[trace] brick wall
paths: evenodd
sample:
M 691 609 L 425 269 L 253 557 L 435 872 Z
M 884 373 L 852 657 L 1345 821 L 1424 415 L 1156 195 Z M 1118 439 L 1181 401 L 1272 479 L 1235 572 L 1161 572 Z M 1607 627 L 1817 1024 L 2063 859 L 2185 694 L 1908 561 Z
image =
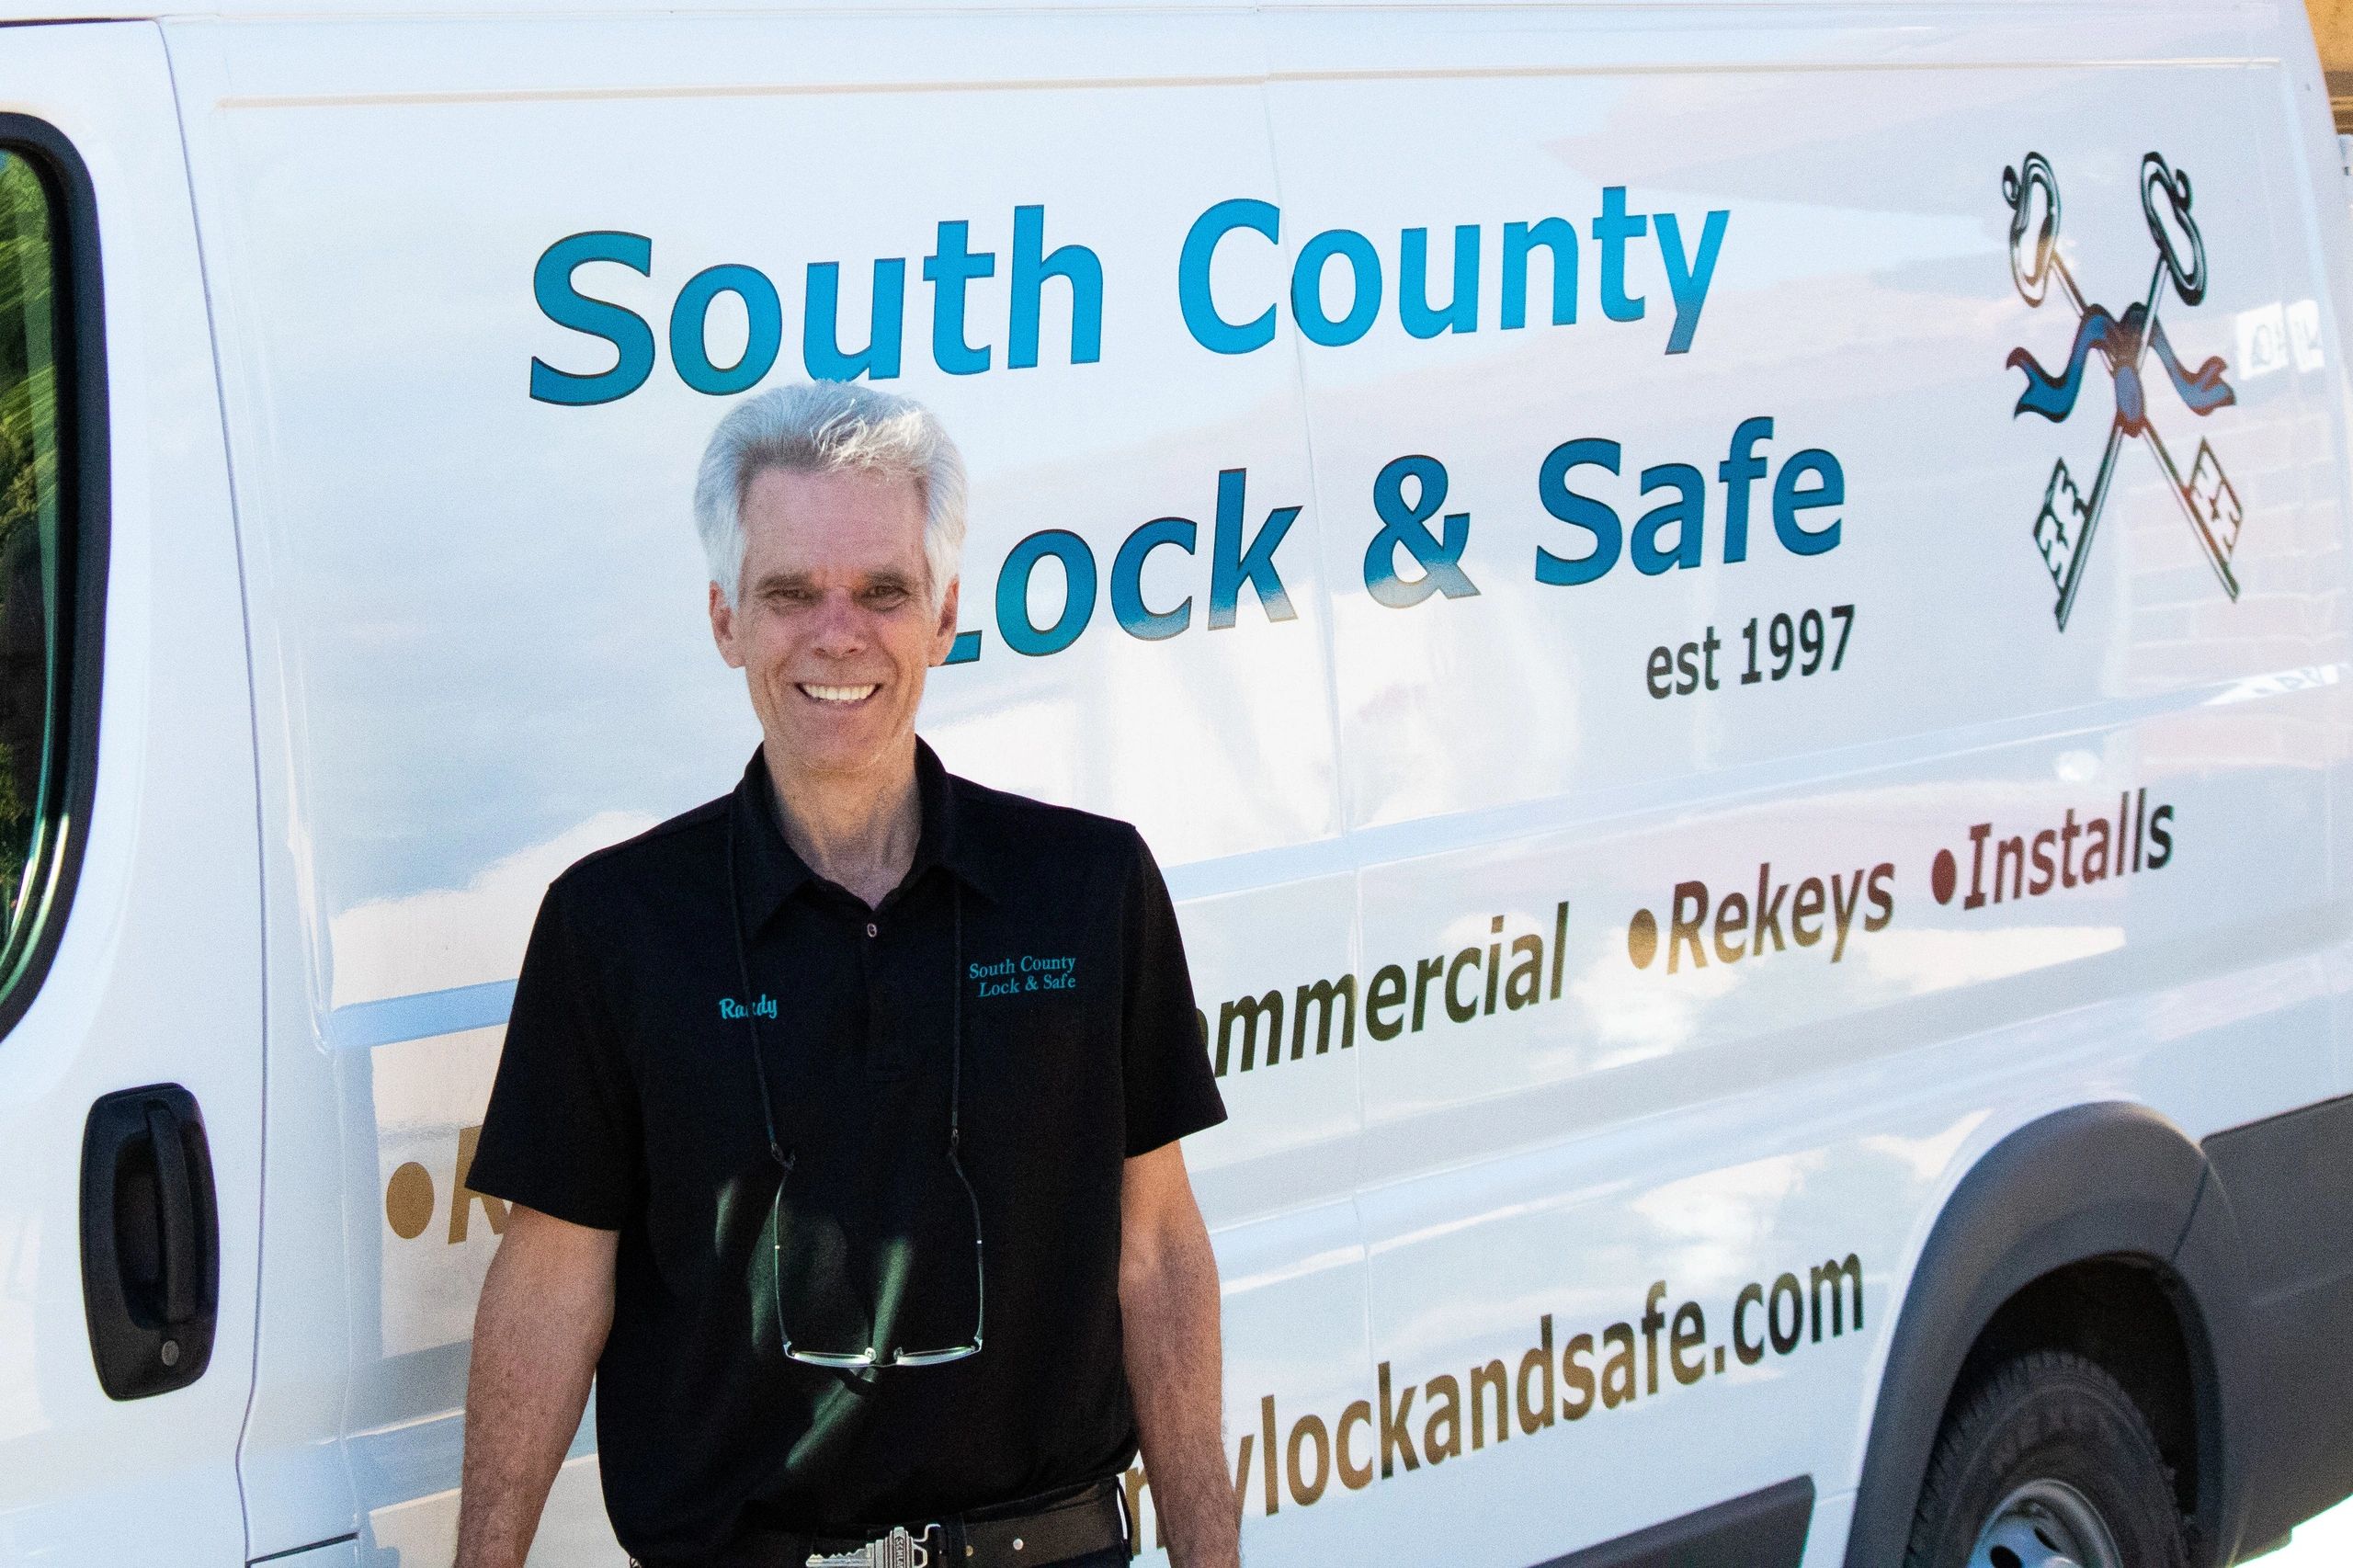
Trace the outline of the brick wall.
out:
M 2306 0 L 2323 63 L 2326 73 L 2338 131 L 2353 133 L 2353 0 Z

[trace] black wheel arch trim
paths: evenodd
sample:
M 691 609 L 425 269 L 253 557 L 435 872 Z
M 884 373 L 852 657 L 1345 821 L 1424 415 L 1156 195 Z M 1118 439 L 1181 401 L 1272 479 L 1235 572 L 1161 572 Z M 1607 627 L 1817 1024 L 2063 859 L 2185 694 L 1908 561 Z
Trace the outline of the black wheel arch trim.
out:
M 2056 1269 L 2101 1257 L 2132 1257 L 2154 1266 L 2179 1318 L 2190 1358 L 2199 1444 L 2198 1561 L 2229 1562 L 2244 1529 L 2247 1464 L 2229 1413 L 2245 1410 L 2256 1396 L 2245 1256 L 2237 1219 L 2198 1144 L 2144 1106 L 2102 1102 L 2061 1109 L 2013 1131 L 1981 1158 L 1944 1205 L 1906 1287 L 1875 1405 L 1845 1560 L 1848 1568 L 1884 1568 L 1902 1560 L 1933 1446 L 1962 1363 L 1983 1330 L 2018 1290 Z

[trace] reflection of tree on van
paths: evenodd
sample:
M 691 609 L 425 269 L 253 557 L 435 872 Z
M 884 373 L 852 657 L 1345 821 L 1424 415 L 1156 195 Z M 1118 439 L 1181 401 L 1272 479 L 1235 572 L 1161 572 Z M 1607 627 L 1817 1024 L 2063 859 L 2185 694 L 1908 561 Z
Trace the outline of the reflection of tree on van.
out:
M 51 340 L 52 255 L 46 195 L 28 163 L 0 153 L 0 886 L 6 889 L 10 934 L 39 800 L 49 679 L 46 541 L 55 526 L 58 446 L 55 428 L 56 377 Z

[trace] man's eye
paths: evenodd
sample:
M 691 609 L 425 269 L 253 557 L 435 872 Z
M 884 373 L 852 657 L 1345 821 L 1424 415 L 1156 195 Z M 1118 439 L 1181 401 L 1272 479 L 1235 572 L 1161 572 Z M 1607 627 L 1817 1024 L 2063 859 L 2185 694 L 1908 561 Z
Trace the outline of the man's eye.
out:
M 882 587 L 870 590 L 867 596 L 868 602 L 879 607 L 889 608 L 904 600 L 907 596 L 905 590 L 895 587 Z

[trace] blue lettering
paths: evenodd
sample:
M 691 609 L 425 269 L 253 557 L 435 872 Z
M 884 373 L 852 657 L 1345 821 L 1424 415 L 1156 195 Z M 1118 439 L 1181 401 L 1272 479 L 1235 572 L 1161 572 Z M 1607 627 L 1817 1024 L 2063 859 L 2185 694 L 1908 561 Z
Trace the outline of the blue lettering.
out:
M 1611 506 L 1568 487 L 1570 472 L 1586 463 L 1620 473 L 1623 452 L 1617 442 L 1586 438 L 1563 444 L 1547 456 L 1539 476 L 1540 498 L 1549 514 L 1593 534 L 1596 544 L 1586 556 L 1568 560 L 1539 547 L 1535 574 L 1540 583 L 1571 585 L 1594 582 L 1615 567 L 1621 543 L 1620 517 Z M 1642 515 L 1631 531 L 1631 553 L 1637 570 L 1647 576 L 1704 565 L 1709 492 L 1703 469 L 1684 463 L 1664 463 L 1641 471 L 1641 494 L 1672 491 L 1674 496 Z M 1810 449 L 1792 455 L 1773 476 L 1771 505 L 1775 535 L 1790 554 L 1812 557 L 1833 550 L 1840 543 L 1842 522 L 1836 516 L 1810 528 L 1802 524 L 1802 514 L 1845 504 L 1845 475 L 1837 459 L 1826 449 Z M 1742 421 L 1732 436 L 1727 457 L 1714 469 L 1726 498 L 1722 560 L 1729 564 L 1747 558 L 1753 494 L 1771 465 L 1757 449 L 1774 437 L 1775 420 L 1761 415 Z
M 1683 247 L 1677 217 L 1668 212 L 1655 215 L 1658 245 L 1675 307 L 1675 322 L 1665 351 L 1669 355 L 1688 352 L 1711 286 L 1730 216 L 1727 210 L 1714 210 L 1706 215 L 1697 260 L 1688 258 Z
M 1646 307 L 1640 296 L 1629 297 L 1625 291 L 1626 242 L 1647 233 L 1647 219 L 1642 215 L 1629 215 L 1626 210 L 1626 187 L 1604 187 L 1602 212 L 1592 221 L 1591 231 L 1600 248 L 1600 294 L 1605 313 L 1611 321 L 1625 322 L 1643 319 Z
M 1637 520 L 1631 536 L 1631 555 L 1638 572 L 1652 576 L 1675 567 L 1692 568 L 1701 566 L 1704 528 L 1705 483 L 1700 471 L 1687 464 L 1674 463 L 1645 469 L 1641 475 L 1643 495 L 1669 486 L 1678 492 L 1677 499 L 1654 508 Z M 1677 525 L 1676 547 L 1670 551 L 1660 548 L 1658 536 L 1669 523 Z
M 1090 548 L 1081 537 L 1066 530 L 1050 529 L 1031 534 L 1016 544 L 1000 570 L 995 589 L 995 609 L 1000 635 L 1016 653 L 1030 656 L 1050 655 L 1069 647 L 1084 631 L 1091 616 L 1097 593 L 1096 564 Z M 1050 555 L 1061 562 L 1064 575 L 1064 602 L 1059 618 L 1048 628 L 1038 629 L 1029 617 L 1029 578 L 1040 561 Z
M 571 281 L 576 268 L 592 262 L 613 262 L 650 278 L 652 242 L 648 237 L 621 232 L 599 231 L 571 234 L 552 244 L 539 259 L 533 272 L 534 301 L 544 315 L 558 325 L 610 343 L 618 357 L 612 369 L 597 374 L 579 374 L 558 370 L 535 357 L 530 365 L 529 395 L 534 400 L 560 405 L 586 406 L 616 401 L 637 390 L 650 377 L 655 359 L 654 337 L 649 324 L 631 310 L 578 293 Z
M 1172 610 L 1154 613 L 1146 608 L 1142 597 L 1141 576 L 1145 559 L 1154 548 L 1172 544 L 1191 554 L 1196 549 L 1197 525 L 1188 519 L 1171 517 L 1155 519 L 1138 528 L 1123 542 L 1116 555 L 1110 577 L 1110 594 L 1113 615 L 1120 628 L 1140 640 L 1155 641 L 1177 635 L 1188 627 L 1193 599 L 1188 596 Z
M 1030 204 L 1015 209 L 1011 289 L 1012 298 L 1007 364 L 1010 369 L 1034 368 L 1039 362 L 1040 321 L 1042 289 L 1048 277 L 1059 277 L 1069 284 L 1072 293 L 1071 364 L 1094 363 L 1099 361 L 1103 301 L 1103 270 L 1096 253 L 1082 244 L 1065 244 L 1043 256 L 1044 207 Z
M 1613 474 L 1620 473 L 1623 450 L 1616 441 L 1586 438 L 1563 443 L 1547 455 L 1539 474 L 1539 499 L 1550 516 L 1592 534 L 1595 546 L 1582 557 L 1567 559 L 1539 546 L 1535 572 L 1538 582 L 1554 585 L 1576 585 L 1597 580 L 1614 566 L 1621 551 L 1622 525 L 1617 513 L 1605 504 L 1570 489 L 1565 480 L 1572 470 L 1587 464 L 1601 467 Z
M 1220 201 L 1204 211 L 1190 227 L 1181 251 L 1178 278 L 1179 307 L 1188 331 L 1198 343 L 1214 352 L 1230 355 L 1251 352 L 1271 342 L 1276 333 L 1276 311 L 1271 304 L 1256 316 L 1241 324 L 1230 323 L 1217 312 L 1211 287 L 1213 256 L 1222 237 L 1237 229 L 1247 229 L 1279 244 L 1280 236 L 1279 210 L 1268 202 L 1246 199 Z
M 689 388 L 709 395 L 733 395 L 756 385 L 774 365 L 781 339 L 780 301 L 767 277 L 752 267 L 731 264 L 710 267 L 691 278 L 675 301 L 669 323 L 669 347 L 674 368 Z M 749 321 L 745 349 L 733 366 L 723 369 L 713 366 L 707 356 L 707 318 L 712 303 L 721 293 L 734 293 L 744 301 Z
M 1302 247 L 1294 265 L 1291 290 L 1293 313 L 1302 334 L 1314 343 L 1327 347 L 1346 346 L 1362 337 L 1377 317 L 1383 291 L 1380 261 L 1370 242 L 1355 231 L 1338 228 L 1317 234 Z M 1322 297 L 1322 278 L 1327 263 L 1336 256 L 1347 259 L 1351 271 L 1353 294 L 1347 312 L 1336 322 L 1325 313 Z
M 1402 234 L 1399 303 L 1402 323 L 1410 336 L 1427 339 L 1447 332 L 1468 334 L 1477 330 L 1477 293 L 1481 232 L 1475 225 L 1459 225 L 1454 232 L 1452 288 L 1448 305 L 1433 309 L 1427 300 L 1427 229 L 1405 229 Z
M 941 221 L 938 223 L 935 253 L 923 261 L 922 277 L 934 284 L 933 353 L 937 367 L 952 375 L 978 374 L 989 369 L 991 351 L 987 347 L 971 347 L 965 340 L 966 289 L 971 280 L 994 276 L 995 266 L 995 252 L 971 252 L 968 243 L 969 223 L 965 221 Z
M 872 268 L 873 285 L 867 347 L 855 355 L 840 347 L 838 315 L 839 265 L 832 262 L 809 264 L 804 299 L 803 366 L 813 381 L 849 381 L 863 374 L 874 381 L 897 378 L 902 369 L 905 259 L 893 257 L 876 260 Z
M 1745 560 L 1751 493 L 1754 482 L 1764 475 L 1769 464 L 1754 450 L 1758 443 L 1773 438 L 1774 419 L 1761 416 L 1745 419 L 1734 431 L 1727 459 L 1718 467 L 1718 475 L 1725 486 L 1727 509 L 1724 531 L 1723 560 L 1728 563 Z
M 1300 506 L 1273 508 L 1245 549 L 1243 543 L 1246 470 L 1222 471 L 1219 477 L 1210 608 L 1207 623 L 1210 630 L 1228 629 L 1235 624 L 1240 587 L 1246 582 L 1253 587 L 1269 621 L 1290 620 L 1296 616 L 1273 562 L 1273 553 L 1300 513 Z
M 1576 320 L 1577 241 L 1574 228 L 1562 218 L 1550 217 L 1534 223 L 1508 222 L 1504 233 L 1501 327 L 1517 330 L 1525 326 L 1529 258 L 1532 250 L 1540 246 L 1550 251 L 1552 269 L 1552 324 L 1573 324 Z
M 1468 513 L 1451 513 L 1443 517 L 1441 534 L 1434 538 L 1424 526 L 1442 506 L 1449 485 L 1447 471 L 1436 459 L 1421 454 L 1398 459 L 1384 467 L 1374 483 L 1374 508 L 1383 526 L 1367 549 L 1363 577 L 1370 596 L 1385 608 L 1404 608 L 1416 605 L 1436 590 L 1449 597 L 1476 597 L 1479 591 L 1458 562 L 1467 544 L 1470 518 Z M 1413 582 L 1403 581 L 1396 573 L 1395 555 L 1399 545 L 1404 546 L 1422 571 Z M 1408 506 L 1403 495 L 1405 479 L 1415 479 L 1417 488 L 1415 502 Z
M 1825 552 L 1839 544 L 1843 519 L 1834 518 L 1819 528 L 1809 530 L 1799 526 L 1799 512 L 1843 505 L 1845 497 L 1843 470 L 1835 456 L 1821 449 L 1810 449 L 1793 455 L 1777 474 L 1774 491 L 1774 518 L 1776 533 L 1783 546 L 1795 555 L 1812 555 Z M 1800 490 L 1800 482 L 1809 476 L 1822 482 L 1813 488 Z

